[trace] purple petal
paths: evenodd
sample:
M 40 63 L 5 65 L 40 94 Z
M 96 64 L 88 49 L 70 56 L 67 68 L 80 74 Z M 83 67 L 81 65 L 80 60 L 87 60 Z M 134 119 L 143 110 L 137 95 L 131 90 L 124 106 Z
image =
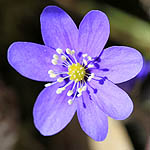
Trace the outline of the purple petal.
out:
M 104 51 L 100 59 L 101 60 L 99 64 L 100 66 L 100 68 L 96 70 L 96 69 L 92 71 L 95 73 L 95 74 L 103 77 L 105 76 L 110 80 L 115 83 L 120 83 L 129 80 L 134 77 L 139 73 L 142 68 L 143 64 L 143 60 L 141 54 L 136 50 L 132 48 L 123 46 L 114 46 L 106 49 Z M 107 68 L 107 72 L 106 70 Z
M 98 106 L 94 101 L 90 99 L 88 94 L 87 92 L 83 92 L 83 97 L 84 99 L 81 98 L 77 99 L 78 103 L 77 108 L 77 113 L 78 119 L 80 123 L 81 127 L 85 133 L 93 139 L 97 141 L 103 141 L 106 137 L 108 130 L 108 123 L 107 116 L 100 110 Z
M 47 6 L 43 11 L 40 18 L 41 22 L 41 30 L 44 42 L 46 46 L 52 47 L 56 49 L 57 48 L 61 48 L 65 50 L 66 48 L 75 49 L 77 45 L 78 31 L 78 30 L 75 24 L 69 15 L 64 11 L 60 8 L 56 6 Z
M 36 127 L 40 132 L 43 135 L 47 136 L 55 134 L 62 130 L 71 120 L 74 115 L 76 111 L 76 105 L 75 101 L 72 105 L 69 105 L 67 101 L 68 101 L 69 97 L 67 97 L 67 92 L 68 88 L 60 94 L 56 94 L 56 90 L 60 87 L 56 84 L 52 86 L 44 89 L 40 94 L 37 99 L 34 106 L 33 112 L 34 122 Z
M 107 16 L 102 12 L 97 10 L 93 10 L 88 13 L 87 14 L 83 19 L 80 24 L 79 29 L 79 50 L 84 53 L 86 53 L 91 56 L 94 57 L 94 56 L 98 56 L 104 47 L 108 39 L 110 31 L 109 22 Z
M 146 78 L 147 76 L 150 72 L 150 61 L 143 60 L 143 65 L 142 69 L 138 75 L 137 74 L 137 78 L 142 79 Z
M 50 81 L 54 80 L 54 78 L 50 78 L 48 74 L 48 70 L 52 69 L 55 70 L 62 72 L 65 68 L 60 66 L 55 66 L 51 63 L 52 57 L 55 52 L 54 50 L 48 47 L 41 45 L 33 43 L 25 42 L 15 42 L 9 47 L 8 52 L 8 60 L 11 66 L 22 75 L 26 77 L 34 80 L 43 81 Z
M 89 88 L 90 92 L 90 94 L 93 100 L 98 104 L 102 111 L 108 115 L 109 116 L 117 120 L 121 120 L 125 119 L 132 113 L 133 109 L 133 104 L 130 98 L 127 94 L 126 92 L 125 92 L 121 89 L 111 82 L 107 80 L 104 80 L 104 83 L 102 84 L 97 81 L 93 80 L 89 83 L 93 88 L 97 89 L 97 92 L 95 93 L 94 94 L 93 89 Z

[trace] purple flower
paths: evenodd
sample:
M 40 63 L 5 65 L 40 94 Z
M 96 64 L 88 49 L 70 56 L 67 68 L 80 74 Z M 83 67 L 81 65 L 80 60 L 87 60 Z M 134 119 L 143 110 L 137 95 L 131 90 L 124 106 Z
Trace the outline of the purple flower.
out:
M 108 131 L 108 116 L 109 116 L 117 120 L 122 120 L 127 118 L 131 113 L 133 109 L 133 104 L 129 96 L 121 89 L 114 84 L 126 81 L 136 76 L 141 70 L 143 62 L 141 54 L 136 50 L 132 48 L 123 46 L 115 46 L 103 49 L 108 39 L 110 30 L 108 18 L 103 12 L 96 10 L 90 11 L 83 19 L 80 24 L 78 29 L 68 14 L 61 9 L 55 6 L 48 6 L 43 11 L 40 18 L 41 24 L 41 31 L 45 45 L 41 45 L 29 42 L 15 42 L 9 47 L 8 54 L 8 60 L 11 66 L 22 75 L 28 78 L 35 80 L 49 82 L 45 84 L 45 88 L 39 95 L 35 103 L 33 111 L 34 122 L 36 127 L 40 132 L 41 134 L 46 136 L 53 135 L 59 132 L 70 122 L 76 111 L 80 125 L 84 132 L 96 141 L 101 141 L 105 139 Z

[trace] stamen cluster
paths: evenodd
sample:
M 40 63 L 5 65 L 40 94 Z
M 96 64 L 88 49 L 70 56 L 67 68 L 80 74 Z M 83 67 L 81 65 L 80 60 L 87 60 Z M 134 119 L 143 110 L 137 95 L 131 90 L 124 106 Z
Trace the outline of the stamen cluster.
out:
M 66 72 L 59 72 L 59 73 L 52 71 L 54 70 L 49 70 L 48 73 L 51 78 L 57 78 L 55 82 L 45 84 L 45 87 L 51 86 L 51 85 L 59 82 L 60 83 L 64 81 L 65 79 L 69 78 L 69 82 L 66 83 L 65 86 L 58 88 L 56 91 L 57 94 L 61 94 L 69 85 L 73 84 L 72 89 L 67 92 L 67 96 L 71 97 L 72 98 L 68 100 L 68 104 L 72 104 L 76 96 L 79 97 L 81 96 L 83 91 L 86 91 L 87 85 L 86 84 L 87 80 L 89 82 L 93 77 L 94 79 L 94 73 L 89 73 L 88 69 L 93 67 L 95 66 L 89 63 L 92 59 L 92 57 L 91 57 L 86 54 L 82 54 L 82 64 L 79 63 L 76 58 L 74 54 L 75 54 L 75 50 L 70 50 L 68 47 L 64 53 L 63 50 L 59 48 L 56 49 L 57 54 L 54 54 L 52 59 L 51 62 L 53 65 L 62 65 L 65 67 L 67 67 L 68 71 Z M 60 77 L 61 74 L 64 77 Z M 58 78 L 56 77 L 59 76 Z

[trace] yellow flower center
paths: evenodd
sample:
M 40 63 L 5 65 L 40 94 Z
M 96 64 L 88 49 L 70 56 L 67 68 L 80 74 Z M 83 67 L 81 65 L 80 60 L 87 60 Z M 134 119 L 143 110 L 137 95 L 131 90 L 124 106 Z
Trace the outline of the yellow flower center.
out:
M 70 80 L 74 80 L 76 82 L 83 80 L 85 75 L 86 74 L 85 69 L 83 66 L 78 63 L 74 64 L 73 64 L 68 67 L 68 73 L 70 77 Z

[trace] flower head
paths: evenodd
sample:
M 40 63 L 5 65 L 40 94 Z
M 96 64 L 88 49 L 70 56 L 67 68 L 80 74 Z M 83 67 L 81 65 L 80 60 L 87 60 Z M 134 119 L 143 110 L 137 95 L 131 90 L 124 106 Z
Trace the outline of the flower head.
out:
M 127 94 L 121 89 L 114 84 L 120 83 L 128 80 L 136 76 L 140 71 L 143 63 L 141 54 L 136 50 L 132 48 L 123 46 L 115 46 L 103 49 L 108 39 L 110 31 L 108 17 L 102 12 L 97 10 L 89 11 L 80 23 L 79 30 L 68 14 L 56 6 L 48 6 L 43 11 L 40 18 L 41 24 L 41 31 L 45 45 L 41 45 L 29 42 L 15 42 L 9 47 L 8 54 L 8 60 L 11 66 L 24 76 L 34 80 L 43 81 L 47 82 L 43 91 L 39 95 L 35 103 L 33 111 L 34 122 L 36 127 L 41 133 L 41 134 L 46 136 L 55 134 L 60 131 L 70 122 L 76 111 L 80 125 L 84 132 L 96 141 L 101 141 L 105 139 L 108 131 L 108 116 L 118 120 L 122 120 L 128 117 L 131 113 L 133 109 L 133 103 Z

